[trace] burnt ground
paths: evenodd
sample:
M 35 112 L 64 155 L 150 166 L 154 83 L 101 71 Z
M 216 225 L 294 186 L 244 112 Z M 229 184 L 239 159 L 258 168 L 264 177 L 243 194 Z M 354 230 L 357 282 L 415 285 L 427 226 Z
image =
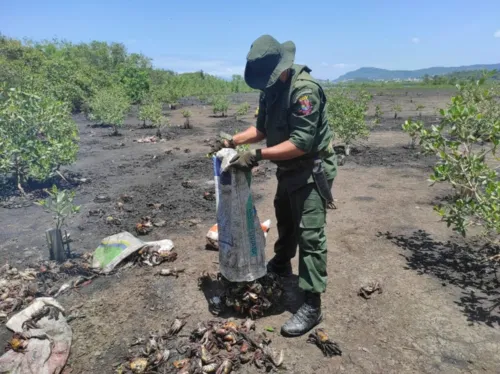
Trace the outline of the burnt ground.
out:
M 327 221 L 329 285 L 323 300 L 325 319 L 322 325 L 343 350 L 343 356 L 326 359 L 315 346 L 306 343 L 307 336 L 288 340 L 279 335 L 279 327 L 297 306 L 288 301 L 283 311 L 257 320 L 257 329 L 273 326 L 277 332 L 270 334 L 275 348 L 285 348 L 284 373 L 497 373 L 500 366 L 499 297 L 494 267 L 483 259 L 494 249 L 464 242 L 440 221 L 432 206 L 448 193 L 445 186 L 428 187 L 427 178 L 434 160 L 404 147 L 409 141 L 399 128 L 404 119 L 415 114 L 415 101 L 424 104 L 423 119 L 436 120 L 436 108 L 445 106 L 450 93 L 433 90 L 410 91 L 394 90 L 375 93 L 374 102 L 381 105 L 386 117 L 374 130 L 368 140 L 360 141 L 339 172 L 333 188 L 337 209 L 329 211 Z M 103 237 L 125 230 L 132 232 L 135 224 L 146 214 L 167 222 L 142 238 L 146 240 L 173 239 L 179 256 L 173 265 L 187 270 L 177 278 L 154 276 L 159 268 L 135 267 L 96 280 L 79 291 L 60 296 L 58 300 L 67 308 L 81 304 L 80 311 L 87 317 L 71 321 L 74 335 L 69 365 L 74 373 L 112 373 L 114 365 L 122 360 L 134 338 L 170 324 L 176 316 L 189 314 L 186 332 L 201 321 L 211 318 L 204 295 L 198 290 L 196 279 L 203 270 L 217 271 L 218 253 L 205 250 L 205 235 L 215 218 L 215 202 L 203 199 L 204 192 L 213 190 L 212 166 L 205 141 L 222 130 L 233 133 L 251 124 L 258 96 L 245 95 L 234 99 L 235 104 L 247 99 L 252 106 L 248 115 L 238 122 L 232 116 L 223 119 L 211 117 L 211 108 L 193 99 L 182 103 L 193 111 L 193 131 L 176 128 L 183 120 L 179 109 L 169 112 L 173 127 L 164 131 L 165 142 L 140 144 L 133 140 L 156 133 L 154 129 L 141 129 L 133 112 L 118 137 L 109 137 L 110 129 L 94 127 L 80 116 L 76 117 L 80 130 L 81 146 L 77 163 L 67 170 L 91 181 L 74 186 L 77 203 L 82 205 L 81 212 L 67 222 L 74 252 L 94 251 Z M 20 208 L 0 208 L 0 263 L 8 262 L 20 268 L 27 264 L 48 256 L 43 232 L 52 226 L 50 218 L 41 208 L 12 197 L 5 206 Z M 259 216 L 273 221 L 266 248 L 269 258 L 277 236 L 272 201 L 276 185 L 272 164 L 261 165 L 252 184 Z M 380 281 L 384 292 L 366 300 L 356 295 L 360 286 L 370 280 Z M 404 107 L 396 122 L 391 109 L 396 101 Z M 132 200 L 119 207 L 117 203 L 122 194 L 130 195 Z M 99 203 L 94 199 L 102 193 L 110 197 L 109 202 Z M 1 326 L 0 339 L 5 342 L 11 334 Z M 107 216 L 115 217 L 120 225 L 106 224 Z M 158 211 L 150 207 L 153 203 L 164 204 Z M 296 288 L 296 277 L 287 288 Z M 88 214 L 101 209 L 101 216 Z

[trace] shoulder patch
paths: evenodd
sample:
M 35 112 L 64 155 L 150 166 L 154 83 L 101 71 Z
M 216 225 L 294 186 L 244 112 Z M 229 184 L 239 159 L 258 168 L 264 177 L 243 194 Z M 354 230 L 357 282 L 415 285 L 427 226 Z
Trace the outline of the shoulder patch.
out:
M 294 95 L 294 96 L 292 101 L 295 102 L 302 96 L 307 95 L 309 95 L 313 93 L 313 90 L 310 88 L 304 88 L 300 90 Z
M 308 95 L 303 95 L 298 97 L 296 113 L 299 115 L 308 115 L 312 113 L 313 107 Z

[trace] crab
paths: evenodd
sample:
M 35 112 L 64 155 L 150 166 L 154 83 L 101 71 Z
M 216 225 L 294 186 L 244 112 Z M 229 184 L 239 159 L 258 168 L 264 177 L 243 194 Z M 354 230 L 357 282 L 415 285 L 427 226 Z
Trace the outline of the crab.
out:
M 333 357 L 335 355 L 341 355 L 342 351 L 341 350 L 336 342 L 331 341 L 328 335 L 324 329 L 317 328 L 314 333 L 310 334 L 307 341 L 309 343 L 315 344 L 318 346 L 325 356 L 329 357 Z
M 23 322 L 22 326 L 23 330 L 36 329 L 41 328 L 37 324 L 41 319 L 47 316 L 49 319 L 53 319 L 58 320 L 59 316 L 61 312 L 58 308 L 52 306 L 46 305 L 39 311 L 33 315 L 30 319 Z
M 28 340 L 24 337 L 24 335 L 17 333 L 15 333 L 9 341 L 5 350 L 13 350 L 16 352 L 23 352 L 28 344 Z
M 366 299 L 370 299 L 370 295 L 375 292 L 377 291 L 379 294 L 382 293 L 382 288 L 381 284 L 377 281 L 373 281 L 369 282 L 365 285 L 359 288 L 358 295 Z
M 178 333 L 183 327 L 186 323 L 186 322 L 187 321 L 176 318 L 167 332 L 166 335 L 167 338 L 178 334 Z
M 149 233 L 153 228 L 153 225 L 151 221 L 151 217 L 147 216 L 141 218 L 141 222 L 137 223 L 135 227 L 136 232 L 140 235 L 145 235 Z

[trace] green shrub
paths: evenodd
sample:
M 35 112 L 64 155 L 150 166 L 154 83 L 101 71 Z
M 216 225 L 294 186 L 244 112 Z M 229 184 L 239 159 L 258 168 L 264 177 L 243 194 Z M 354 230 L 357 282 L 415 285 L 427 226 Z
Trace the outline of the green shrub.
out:
M 405 131 L 409 135 L 411 140 L 410 144 L 410 148 L 414 149 L 418 139 L 418 137 L 421 132 L 423 128 L 423 123 L 420 121 L 415 122 L 410 118 L 409 120 L 405 121 L 405 122 L 402 126 L 403 131 Z
M 243 116 L 247 114 L 250 108 L 250 106 L 248 102 L 243 102 L 245 103 L 240 104 L 237 109 L 236 111 L 236 115 L 239 116 Z
M 192 117 L 192 113 L 188 110 L 184 110 L 183 109 L 182 114 L 185 119 L 184 123 L 184 127 L 185 129 L 189 129 L 191 128 L 190 119 L 191 115 Z
M 122 127 L 126 116 L 130 108 L 129 98 L 121 87 L 116 86 L 108 88 L 99 91 L 89 103 L 91 119 L 99 123 L 113 126 L 114 131 L 113 134 L 118 134 L 118 128 Z
M 65 220 L 71 215 L 80 212 L 80 207 L 73 204 L 75 193 L 74 191 L 58 190 L 57 186 L 53 185 L 51 190 L 45 190 L 49 196 L 45 200 L 40 200 L 34 204 L 36 204 L 44 208 L 48 213 L 52 213 L 53 217 L 56 222 L 56 229 L 60 229 L 64 224 Z
M 160 123 L 163 116 L 163 106 L 160 102 L 156 101 L 151 101 L 141 105 L 138 118 L 143 122 L 143 126 L 146 127 L 146 121 L 150 121 L 152 126 L 156 127 L 156 124 Z
M 73 163 L 76 159 L 78 148 L 78 132 L 77 127 L 71 116 L 70 109 L 67 104 L 50 97 L 40 96 L 14 89 L 0 89 L 0 155 L 0 174 L 14 174 L 20 190 L 23 191 L 22 185 L 29 178 L 39 181 L 43 181 L 53 176 L 60 166 Z
M 448 183 L 453 187 L 454 193 L 450 200 L 434 208 L 446 223 L 464 236 L 471 225 L 480 225 L 488 237 L 498 240 L 500 232 L 500 166 L 497 151 L 500 140 L 500 111 L 496 98 L 500 92 L 500 87 L 484 88 L 486 77 L 475 82 L 457 85 L 458 94 L 451 99 L 451 105 L 445 110 L 439 111 L 442 117 L 440 125 L 429 128 L 422 126 L 410 127 L 404 131 L 413 130 L 419 137 L 423 153 L 436 155 L 439 159 L 430 178 L 432 183 Z
M 367 138 L 370 131 L 366 123 L 365 117 L 371 97 L 365 90 L 354 92 L 349 95 L 349 91 L 342 87 L 329 90 L 327 95 L 328 99 L 327 112 L 329 122 L 336 137 L 342 139 L 346 146 L 346 154 L 349 154 L 349 149 L 352 142 L 358 138 Z
M 229 100 L 225 97 L 216 97 L 213 101 L 212 103 L 213 107 L 213 114 L 216 115 L 220 113 L 222 117 L 223 117 L 227 116 L 227 112 L 229 107 Z
M 419 112 L 419 118 L 423 117 L 422 116 L 422 113 L 421 112 L 425 107 L 424 105 L 420 104 L 419 103 L 416 107 L 416 111 Z
M 397 119 L 398 117 L 398 112 L 399 114 L 402 110 L 402 108 L 400 104 L 396 104 L 393 106 L 393 110 L 395 114 L 394 115 L 394 119 Z
M 375 110 L 375 123 L 378 124 L 380 123 L 384 113 L 383 112 L 381 109 L 380 105 L 376 105 Z

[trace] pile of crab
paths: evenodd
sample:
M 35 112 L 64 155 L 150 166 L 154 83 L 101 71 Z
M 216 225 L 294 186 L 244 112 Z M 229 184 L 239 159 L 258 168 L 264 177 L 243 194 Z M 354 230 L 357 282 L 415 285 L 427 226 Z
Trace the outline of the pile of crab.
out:
M 178 256 L 176 250 L 162 250 L 160 245 L 146 245 L 138 251 L 136 256 L 133 259 L 134 262 L 140 265 L 156 266 L 164 262 L 172 262 L 176 260 Z
M 89 256 L 85 255 L 79 258 L 69 259 L 63 263 L 59 263 L 52 261 L 42 261 L 38 263 L 29 265 L 25 270 L 20 270 L 7 263 L 0 268 L 0 320 L 6 319 L 11 314 L 21 309 L 33 301 L 35 297 L 46 296 L 58 296 L 61 288 L 61 283 L 66 279 L 70 277 L 75 277 L 71 283 L 71 286 L 77 286 L 93 278 L 95 275 L 90 267 L 89 260 Z
M 139 340 L 134 346 L 143 345 L 130 354 L 127 362 L 118 368 L 118 373 L 129 373 L 140 374 L 148 372 L 156 373 L 201 374 L 205 373 L 226 374 L 237 370 L 242 365 L 251 364 L 268 372 L 281 366 L 284 358 L 283 350 L 277 353 L 269 346 L 271 342 L 264 333 L 259 334 L 255 332 L 255 324 L 253 320 L 248 319 L 240 324 L 231 319 L 225 320 L 214 320 L 199 324 L 191 333 L 188 340 L 184 342 L 177 342 L 173 339 L 184 325 L 184 321 L 177 319 L 167 331 L 151 334 L 148 340 Z
M 249 282 L 231 282 L 224 277 L 219 273 L 215 274 L 204 272 L 198 280 L 199 287 L 203 290 L 214 287 L 214 283 L 218 283 L 219 293 L 209 298 L 209 306 L 210 310 L 213 314 L 218 315 L 226 308 L 230 308 L 242 315 L 255 319 L 263 316 L 265 312 L 273 306 L 273 302 L 277 302 L 281 297 L 283 293 L 283 286 L 280 277 L 273 273 L 268 273 L 264 276 L 256 280 Z

